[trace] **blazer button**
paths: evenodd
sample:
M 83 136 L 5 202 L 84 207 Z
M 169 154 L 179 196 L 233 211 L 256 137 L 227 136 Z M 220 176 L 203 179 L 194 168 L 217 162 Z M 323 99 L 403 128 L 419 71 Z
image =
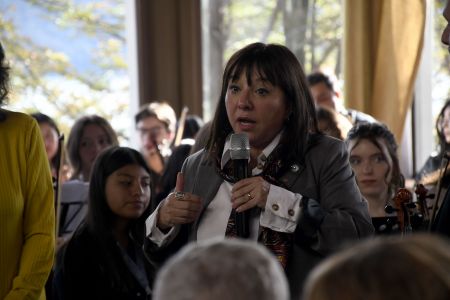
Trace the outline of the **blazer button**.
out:
M 293 173 L 298 172 L 299 168 L 300 167 L 296 164 L 292 164 L 294 165 L 291 165 L 291 169 Z
M 293 209 L 289 209 L 288 212 L 289 216 L 294 216 L 295 215 L 295 211 Z
M 279 205 L 275 204 L 274 205 L 273 203 L 272 208 L 274 211 L 278 211 L 279 209 Z

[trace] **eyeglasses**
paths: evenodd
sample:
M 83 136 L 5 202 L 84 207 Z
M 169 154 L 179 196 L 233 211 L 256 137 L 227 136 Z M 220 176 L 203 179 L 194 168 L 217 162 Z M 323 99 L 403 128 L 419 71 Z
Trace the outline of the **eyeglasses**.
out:
M 156 127 L 149 128 L 141 127 L 137 128 L 138 131 L 141 136 L 148 135 L 154 137 L 158 136 L 163 133 L 164 129 L 163 127 L 158 126 Z

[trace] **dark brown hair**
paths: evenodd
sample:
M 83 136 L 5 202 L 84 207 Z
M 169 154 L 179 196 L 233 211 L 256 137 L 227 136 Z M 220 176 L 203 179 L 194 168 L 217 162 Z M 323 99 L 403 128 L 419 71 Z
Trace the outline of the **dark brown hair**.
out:
M 88 116 L 84 116 L 78 119 L 72 127 L 69 136 L 67 144 L 67 150 L 68 156 L 71 166 L 73 169 L 72 179 L 74 178 L 78 178 L 82 170 L 81 159 L 79 154 L 79 150 L 81 142 L 81 138 L 83 133 L 84 128 L 88 125 L 92 124 L 97 125 L 103 129 L 108 137 L 108 141 L 111 146 L 118 146 L 119 144 L 116 133 L 107 120 L 97 115 L 90 115 Z
M 436 121 L 435 127 L 437 134 L 439 145 L 440 147 L 439 152 L 442 156 L 445 152 L 445 151 L 450 150 L 450 146 L 446 141 L 445 136 L 443 130 L 442 124 L 444 117 L 445 111 L 449 106 L 450 108 L 450 99 L 447 99 L 440 112 Z
M 1 107 L 5 100 L 6 100 L 9 90 L 9 71 L 10 69 L 6 61 L 5 57 L 5 53 L 1 43 L 0 44 L 0 107 Z M 4 121 L 6 118 L 6 114 L 0 109 L 0 122 Z
M 290 141 L 290 153 L 288 153 L 287 161 L 295 159 L 302 159 L 305 152 L 309 133 L 318 132 L 314 102 L 310 93 L 303 68 L 293 53 L 286 46 L 274 44 L 253 43 L 234 53 L 226 65 L 223 75 L 221 93 L 212 122 L 211 133 L 206 147 L 211 155 L 222 152 L 226 138 L 233 130 L 227 116 L 225 100 L 229 82 L 238 77 L 244 72 L 248 82 L 250 84 L 253 71 L 265 78 L 273 85 L 279 87 L 284 93 L 289 114 L 286 121 L 281 142 Z
M 372 123 L 362 122 L 352 128 L 349 132 L 346 141 L 348 147 L 350 141 L 355 140 L 356 142 L 354 148 L 361 140 L 365 139 L 369 141 L 373 144 L 384 154 L 382 146 L 377 139 L 381 139 L 385 141 L 385 145 L 391 160 L 393 165 L 388 167 L 392 170 L 392 177 L 391 181 L 387 183 L 391 194 L 396 192 L 397 189 L 404 186 L 404 179 L 401 173 L 399 163 L 397 152 L 397 144 L 394 136 L 390 130 L 388 129 L 386 125 L 379 123 Z M 349 153 L 351 153 L 352 149 L 348 149 Z
M 148 103 L 142 106 L 139 111 L 135 116 L 135 125 L 145 118 L 149 117 L 153 117 L 157 119 L 165 125 L 167 130 L 173 133 L 175 132 L 176 124 L 177 120 L 176 119 L 176 115 L 172 107 L 167 102 L 163 101 L 164 102 L 154 102 Z

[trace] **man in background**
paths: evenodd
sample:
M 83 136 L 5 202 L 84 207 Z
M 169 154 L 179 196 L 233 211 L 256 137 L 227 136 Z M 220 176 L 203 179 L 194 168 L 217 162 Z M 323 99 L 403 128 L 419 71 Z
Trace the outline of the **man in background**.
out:
M 438 207 L 439 210 L 436 217 L 432 222 L 431 231 L 450 237 L 450 189 L 448 189 L 443 202 L 441 208 Z M 441 39 L 442 43 L 448 47 L 450 53 L 450 0 L 448 0 L 445 7 L 443 11 L 443 17 L 447 20 L 447 24 L 442 33 Z M 439 203 L 434 204 L 439 206 Z
M 172 107 L 167 102 L 153 102 L 143 105 L 135 117 L 135 123 L 139 136 L 141 151 L 150 169 L 157 175 L 161 176 L 164 170 L 164 165 L 171 153 L 171 146 L 175 137 L 176 121 L 176 116 Z
M 349 119 L 353 125 L 354 125 L 360 122 L 378 122 L 373 117 L 369 115 L 359 111 L 350 109 L 346 109 L 342 104 L 339 98 L 339 94 L 334 87 L 332 82 L 328 76 L 321 72 L 315 72 L 308 75 L 307 78 L 310 86 L 310 90 L 316 105 L 317 106 L 325 107 L 337 112 L 343 115 Z

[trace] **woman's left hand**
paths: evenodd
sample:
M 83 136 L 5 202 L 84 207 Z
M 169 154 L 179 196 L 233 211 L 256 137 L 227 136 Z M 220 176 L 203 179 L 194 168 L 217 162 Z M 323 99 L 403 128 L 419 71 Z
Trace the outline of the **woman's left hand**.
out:
M 257 206 L 264 209 L 266 204 L 270 188 L 270 184 L 266 181 L 260 176 L 242 179 L 234 184 L 231 193 L 231 197 L 232 207 L 238 212 L 242 212 L 247 210 L 253 207 Z

